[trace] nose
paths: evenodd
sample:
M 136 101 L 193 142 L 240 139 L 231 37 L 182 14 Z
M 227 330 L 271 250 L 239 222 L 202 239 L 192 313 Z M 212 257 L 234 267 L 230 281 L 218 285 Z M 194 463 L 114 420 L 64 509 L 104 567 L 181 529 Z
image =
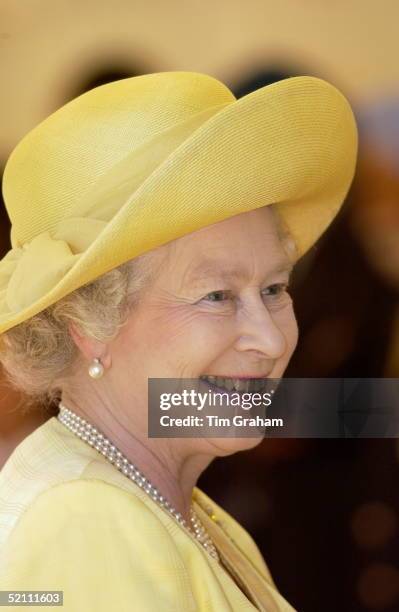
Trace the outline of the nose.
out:
M 244 351 L 251 351 L 256 353 L 261 357 L 266 357 L 270 359 L 278 359 L 287 351 L 287 340 L 282 328 L 277 323 L 268 309 L 261 297 L 257 296 L 251 300 L 247 300 L 240 308 L 237 315 L 238 321 L 238 340 L 236 346 L 237 350 Z

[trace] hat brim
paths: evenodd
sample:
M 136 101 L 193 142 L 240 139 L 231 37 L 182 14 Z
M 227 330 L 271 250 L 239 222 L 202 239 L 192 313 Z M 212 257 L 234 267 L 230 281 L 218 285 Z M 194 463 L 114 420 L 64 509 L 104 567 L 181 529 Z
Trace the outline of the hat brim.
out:
M 337 213 L 344 200 L 354 176 L 357 153 L 357 127 L 351 108 L 346 99 L 336 88 L 321 79 L 306 76 L 291 78 L 263 87 L 225 106 L 199 127 L 158 166 L 152 173 L 121 202 L 118 211 L 88 248 L 52 289 L 26 308 L 16 313 L 3 314 L 0 321 L 0 333 L 33 316 L 69 293 L 128 260 L 189 233 L 236 215 L 267 205 L 274 204 L 286 223 L 297 245 L 299 256 L 303 255 L 323 233 Z M 101 203 L 101 194 L 97 194 L 99 207 Z

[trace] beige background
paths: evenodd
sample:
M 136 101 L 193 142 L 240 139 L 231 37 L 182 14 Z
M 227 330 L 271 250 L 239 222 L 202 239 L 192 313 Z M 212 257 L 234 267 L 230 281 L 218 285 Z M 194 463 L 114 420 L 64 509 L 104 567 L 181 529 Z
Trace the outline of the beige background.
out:
M 148 0 L 139 2 L 132 0 L 2 0 L 0 11 L 0 69 L 2 88 L 0 99 L 0 162 L 4 162 L 14 145 L 27 131 L 71 96 L 75 86 L 91 72 L 92 67 L 115 61 L 142 72 L 154 72 L 160 70 L 191 70 L 207 72 L 231 85 L 251 68 L 286 60 L 287 65 L 295 64 L 310 73 L 324 77 L 342 89 L 352 102 L 358 103 L 397 91 L 399 82 L 398 39 L 399 3 L 395 0 L 301 0 Z

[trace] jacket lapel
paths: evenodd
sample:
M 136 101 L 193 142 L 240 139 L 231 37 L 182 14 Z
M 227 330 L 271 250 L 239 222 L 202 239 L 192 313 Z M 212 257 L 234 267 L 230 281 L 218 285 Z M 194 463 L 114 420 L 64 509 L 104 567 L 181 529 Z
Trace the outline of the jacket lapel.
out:
M 223 528 L 221 524 L 213 520 L 205 510 L 197 497 L 196 502 L 196 511 L 200 519 L 204 525 L 213 541 L 223 562 L 235 578 L 254 605 L 262 612 L 282 612 L 282 608 L 278 604 L 272 593 L 275 587 L 260 574 L 235 543 Z M 287 612 L 294 609 L 287 604 Z

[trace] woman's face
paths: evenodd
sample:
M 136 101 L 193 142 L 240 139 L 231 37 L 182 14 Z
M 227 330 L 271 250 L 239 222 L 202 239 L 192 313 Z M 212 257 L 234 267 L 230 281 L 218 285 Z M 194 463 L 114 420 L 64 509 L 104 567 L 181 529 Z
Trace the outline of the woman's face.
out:
M 112 354 L 113 363 L 121 373 L 120 385 L 125 385 L 125 393 L 131 392 L 133 381 L 135 394 L 147 398 L 147 378 L 166 378 L 191 379 L 206 375 L 233 378 L 263 377 L 280 378 L 284 372 L 297 343 L 298 332 L 292 301 L 287 290 L 291 265 L 278 235 L 273 212 L 267 207 L 256 210 L 241 214 L 185 236 L 170 243 L 161 250 L 162 258 L 155 278 L 114 343 Z M 253 446 L 259 439 L 221 440 L 217 438 L 218 454 L 227 454 L 236 450 Z

